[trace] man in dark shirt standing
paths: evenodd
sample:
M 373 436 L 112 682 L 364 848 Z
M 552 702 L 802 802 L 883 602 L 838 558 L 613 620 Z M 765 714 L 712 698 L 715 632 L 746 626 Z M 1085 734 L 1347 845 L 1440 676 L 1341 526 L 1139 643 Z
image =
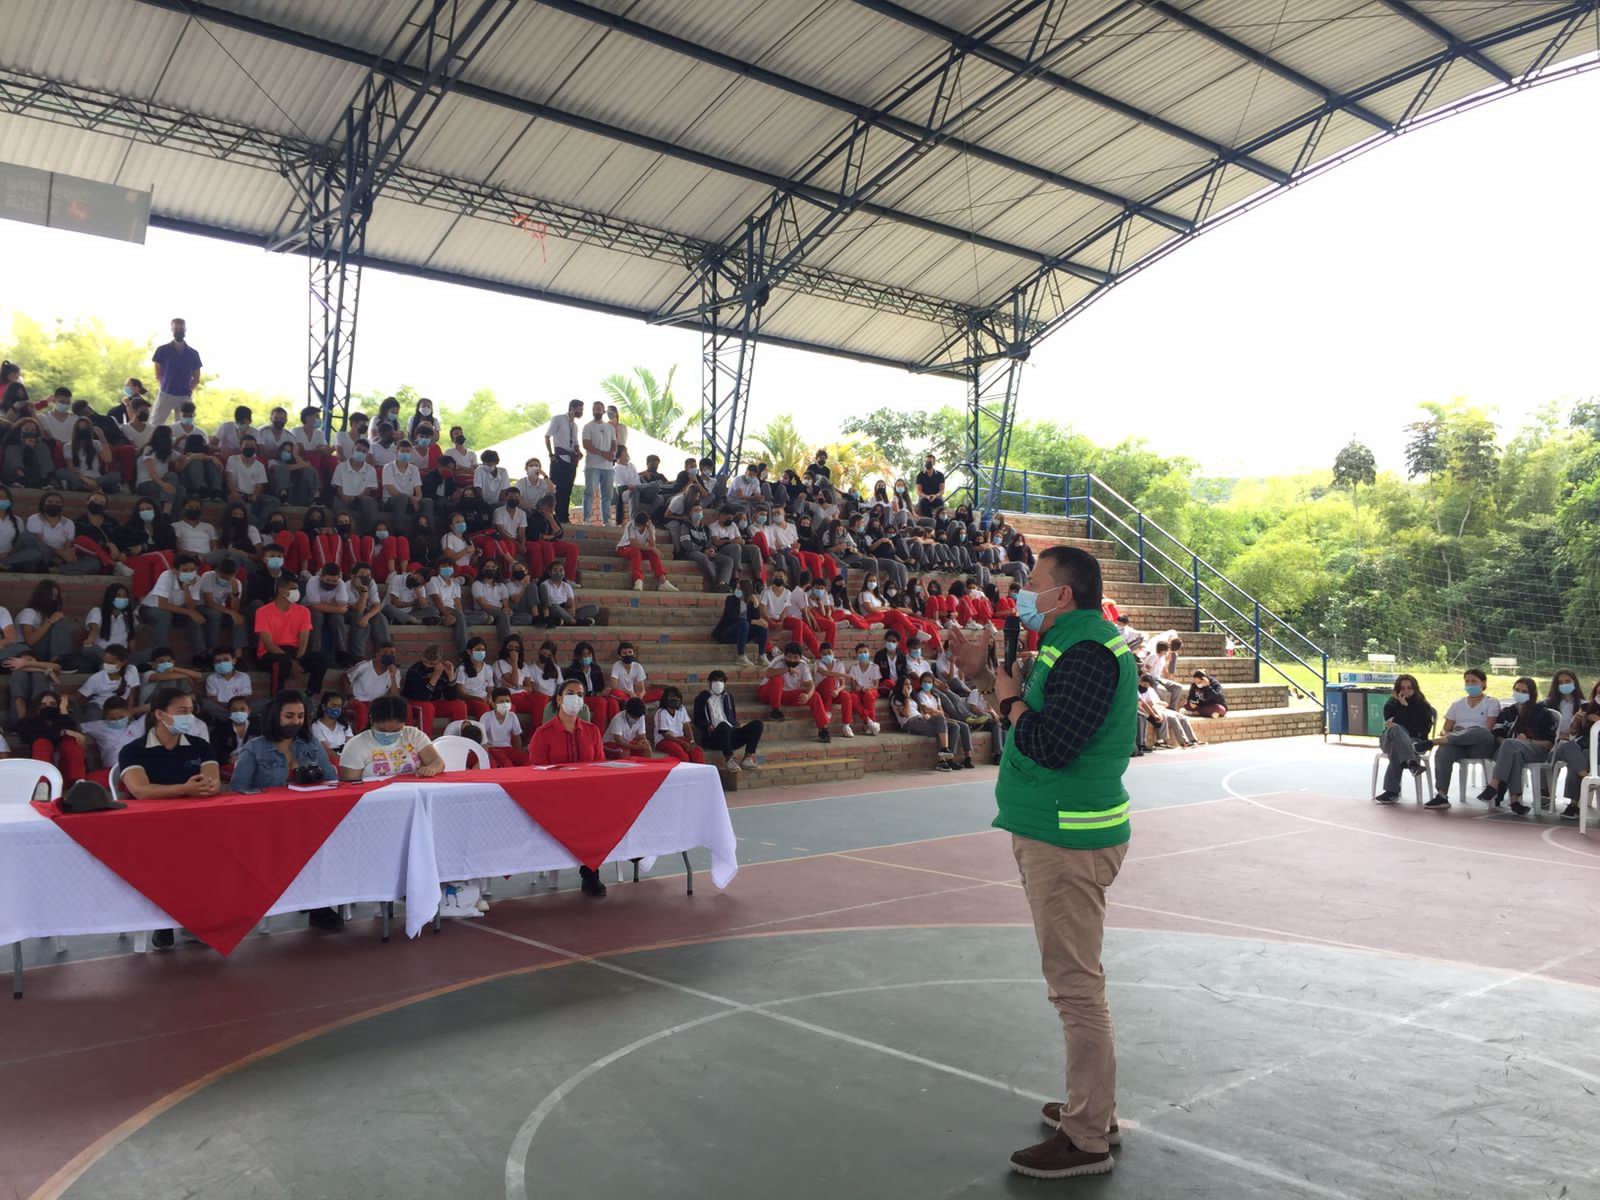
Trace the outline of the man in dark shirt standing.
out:
M 556 517 L 564 525 L 570 521 L 569 507 L 581 452 L 580 421 L 583 410 L 583 402 L 577 398 L 569 402 L 567 414 L 554 417 L 546 430 L 545 441 L 551 479 L 555 486 L 554 509 Z
M 151 420 L 154 425 L 166 424 L 182 403 L 192 400 L 194 391 L 199 382 L 202 364 L 200 356 L 186 341 L 186 321 L 180 317 L 171 321 L 172 341 L 157 348 L 153 356 L 158 382 L 158 400 Z
M 1030 1177 L 1053 1179 L 1110 1172 L 1115 1165 L 1109 1146 L 1121 1143 L 1115 1108 L 1115 1050 L 1101 957 L 1108 889 L 1123 863 L 1130 835 L 1128 794 L 1122 782 L 1131 755 L 1137 708 L 1137 668 L 1122 635 L 1101 615 L 1102 577 L 1098 561 L 1080 549 L 1055 545 L 1041 553 L 1028 587 L 1016 597 L 1020 622 L 1041 635 L 1038 654 L 1024 684 L 1016 667 L 995 672 L 999 712 L 1012 723 L 996 786 L 997 827 L 1010 831 L 1022 885 L 1031 909 L 1049 998 L 1059 1014 L 1067 1045 L 1067 1100 L 1044 1105 L 1043 1121 L 1056 1131 L 1048 1140 L 1012 1154 L 1011 1169 Z
M 163 687 L 152 696 L 148 733 L 124 745 L 118 755 L 119 790 L 136 799 L 209 798 L 221 791 L 220 770 L 217 758 L 204 736 L 205 726 L 195 714 L 194 696 L 173 687 Z M 174 943 L 173 929 L 155 930 L 151 944 L 157 948 L 170 948 Z
M 939 506 L 944 500 L 945 474 L 935 469 L 936 459 L 931 453 L 925 457 L 922 472 L 916 476 L 915 481 L 918 497 L 917 512 L 920 517 L 932 517 Z

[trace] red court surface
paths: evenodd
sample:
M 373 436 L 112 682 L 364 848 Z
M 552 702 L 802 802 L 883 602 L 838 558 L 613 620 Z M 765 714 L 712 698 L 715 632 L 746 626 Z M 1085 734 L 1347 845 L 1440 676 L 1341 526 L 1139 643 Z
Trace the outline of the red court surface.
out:
M 268 1145 L 243 1149 L 249 1131 L 209 1126 L 208 1103 L 276 1117 L 283 1105 L 273 1089 L 292 1067 L 316 1093 L 369 1071 L 401 1070 L 376 1031 L 407 1022 L 409 1048 L 430 1037 L 588 1038 L 599 1013 L 625 1031 L 657 1028 L 676 1003 L 704 997 L 737 1010 L 701 1058 L 741 1070 L 736 1024 L 783 996 L 743 1000 L 739 988 L 798 972 L 792 995 L 945 986 L 991 951 L 1006 961 L 972 986 L 1001 984 L 1030 1034 L 1037 1087 L 1007 1072 L 1009 1045 L 984 1058 L 981 1031 L 944 1032 L 935 997 L 920 999 L 862 1044 L 881 1050 L 924 1019 L 947 1050 L 898 1050 L 899 1061 L 1029 1096 L 1059 1076 L 1061 1049 L 1037 974 L 1008 836 L 988 828 L 994 772 L 763 792 L 734 808 L 742 871 L 724 893 L 701 874 L 692 898 L 673 875 L 613 887 L 604 901 L 504 884 L 488 917 L 384 946 L 366 920 L 335 936 L 292 931 L 248 939 L 228 961 L 196 945 L 139 957 L 108 941 L 30 967 L 26 999 L 0 1007 L 0 1197 L 310 1194 Z M 1600 1007 L 1600 837 L 1554 821 L 1504 819 L 1473 805 L 1440 815 L 1407 804 L 1378 809 L 1364 793 L 1370 754 L 1305 739 L 1170 752 L 1133 763 L 1134 841 L 1112 895 L 1107 964 L 1129 1092 L 1145 1097 L 1151 1129 L 1166 1110 L 1203 1122 L 1207 1104 L 1287 1102 L 1273 1093 L 1309 1061 L 1348 1054 L 1349 1030 L 1271 1015 L 1273 1060 L 1262 1046 L 1206 1047 L 1191 1090 L 1161 1078 L 1177 1049 L 1140 1068 L 1142 1043 L 1205 1047 L 1217 1029 L 1193 1002 L 1141 1010 L 1187 988 L 1217 997 L 1265 996 L 1331 1013 L 1374 1012 L 1413 1033 L 1426 1028 L 1478 1052 L 1494 1040 L 1507 1093 L 1486 1097 L 1477 1065 L 1417 1053 L 1407 1078 L 1459 1103 L 1479 1102 L 1511 1122 L 1520 1105 L 1588 1140 L 1590 1167 L 1556 1161 L 1544 1147 L 1503 1176 L 1422 1171 L 1426 1184 L 1363 1181 L 1347 1163 L 1301 1158 L 1308 1136 L 1277 1146 L 1217 1129 L 1163 1134 L 1172 1162 L 1238 1173 L 1234 1195 L 1600 1195 L 1592 1154 L 1600 1124 L 1600 1058 L 1592 1044 Z M 517 1096 L 469 1125 L 470 1161 L 483 1160 L 486 1183 L 459 1195 L 501 1194 L 501 1159 L 525 1153 L 529 1172 L 565 1170 L 552 1130 L 575 1117 L 533 1084 L 496 1079 Z M 422 1175 L 372 1191 L 402 1146 L 371 1162 L 324 1163 L 316 1195 L 421 1195 Z M 1003 1156 L 1035 1133 L 1024 1121 L 1012 1145 L 995 1144 L 961 1194 L 1008 1194 Z M 1438 1121 L 1413 1114 L 1393 1153 L 1437 1154 Z M 482 1027 L 464 1019 L 475 1004 L 536 987 Z M 794 1071 L 791 1120 L 829 1125 Z M 196 1145 L 154 1153 L 147 1144 L 177 1120 Z M 1191 1195 L 1169 1177 L 1117 1195 Z M 534 1194 L 516 1162 L 504 1170 L 506 1196 Z M 945 1068 L 953 1043 L 986 1068 Z M 1316 1106 L 1315 1075 L 1288 1102 Z M 718 1167 L 740 1178 L 756 1169 L 731 1156 Z M 439 1052 L 427 1070 L 451 1076 L 452 1056 Z M 345 1155 L 312 1146 L 300 1130 L 300 1156 Z M 1573 1077 L 1551 1084 L 1547 1058 Z M 1329 1113 L 1324 1127 L 1339 1130 L 1349 1114 Z M 867 1160 L 857 1180 L 888 1170 Z M 865 1000 L 850 1019 L 876 1020 Z M 190 1156 L 214 1169 L 187 1175 Z

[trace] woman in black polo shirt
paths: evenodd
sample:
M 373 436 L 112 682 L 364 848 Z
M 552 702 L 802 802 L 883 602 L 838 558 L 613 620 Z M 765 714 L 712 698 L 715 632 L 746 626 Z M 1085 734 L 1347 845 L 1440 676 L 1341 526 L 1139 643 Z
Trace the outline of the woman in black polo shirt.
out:
M 1422 757 L 1429 749 L 1429 739 L 1435 718 L 1435 711 L 1425 698 L 1415 677 L 1404 673 L 1397 677 L 1393 686 L 1393 695 L 1384 708 L 1385 727 L 1380 740 L 1381 751 L 1388 759 L 1382 791 L 1374 798 L 1378 804 L 1393 804 L 1398 800 L 1402 769 L 1420 775 L 1427 769 Z
M 1541 703 L 1536 683 L 1531 678 L 1520 678 L 1513 685 L 1513 703 L 1516 713 L 1497 749 L 1492 774 L 1478 800 L 1498 806 L 1509 788 L 1511 812 L 1524 816 L 1532 810 L 1521 801 L 1524 767 L 1546 762 L 1555 741 L 1560 718 Z

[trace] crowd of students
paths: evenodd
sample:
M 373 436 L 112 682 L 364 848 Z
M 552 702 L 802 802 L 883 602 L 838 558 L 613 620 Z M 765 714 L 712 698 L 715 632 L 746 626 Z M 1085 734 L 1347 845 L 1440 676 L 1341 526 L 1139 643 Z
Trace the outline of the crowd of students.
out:
M 244 405 L 214 431 L 197 427 L 193 395 L 201 363 L 177 320 L 173 340 L 156 351 L 157 397 L 133 377 L 105 412 L 62 388 L 36 403 L 15 363 L 0 370 L 0 568 L 109 577 L 97 603 L 80 616 L 66 611 L 58 582 L 41 580 L 16 616 L 0 607 L 0 670 L 8 674 L 14 731 L 34 756 L 56 762 L 69 781 L 117 762 L 123 748 L 153 735 L 152 702 L 170 690 L 193 699 L 192 721 L 216 750 L 225 785 L 269 716 L 270 698 L 302 687 L 305 736 L 339 766 L 345 746 L 367 732 L 372 705 L 392 698 L 427 733 L 440 721 L 469 723 L 498 766 L 529 761 L 541 726 L 561 716 L 561 690 L 576 682 L 604 754 L 658 753 L 699 762 L 710 749 L 728 769 L 754 769 L 764 723 L 786 720 L 785 707 L 807 710 L 821 740 L 879 733 L 883 723 L 937 741 L 936 770 L 973 767 L 971 732 L 993 723 L 981 689 L 994 628 L 1010 613 L 1035 561 L 1026 537 L 998 514 L 986 527 L 967 505 L 946 503 L 945 478 L 931 454 L 913 480 L 880 480 L 866 497 L 837 484 L 825 450 L 798 472 L 752 462 L 720 478 L 711 459 L 688 458 L 670 479 L 653 455 L 636 467 L 616 408 L 576 401 L 546 429 L 546 460 L 530 456 L 514 481 L 493 450 L 473 451 L 461 427 L 443 428 L 427 398 L 408 414 L 390 397 L 371 415 L 354 411 L 330 440 L 318 409 L 271 409 L 264 424 Z M 528 659 L 517 626 L 595 625 L 599 608 L 584 601 L 569 508 L 581 464 L 585 524 L 613 526 L 632 587 L 674 590 L 662 556 L 691 563 L 725 602 L 712 634 L 733 649 L 732 664 L 760 669 L 764 720 L 740 722 L 722 675 L 689 703 L 676 689 L 651 687 L 634 646 L 622 643 L 607 670 L 588 641 L 563 663 L 548 640 Z M 1220 688 L 1199 676 L 1185 702 L 1164 693 L 1179 643 L 1172 633 L 1144 689 L 1152 729 L 1187 742 L 1186 715 L 1221 715 Z M 454 652 L 435 645 L 403 664 L 392 635 L 399 625 L 436 626 Z M 34 513 L 17 513 L 8 484 L 42 489 Z M 126 488 L 136 499 L 124 521 L 109 516 L 107 497 Z M 86 493 L 82 516 L 65 515 L 65 492 Z M 59 685 L 66 670 L 89 674 L 75 695 Z M 208 522 L 202 501 L 224 501 L 221 522 Z M 323 689 L 330 668 L 347 670 L 343 688 Z M 265 696 L 254 695 L 251 668 L 267 673 Z
M 1450 703 L 1441 722 L 1414 675 L 1399 674 L 1384 710 L 1385 724 L 1379 745 L 1388 762 L 1377 802 L 1386 805 L 1397 803 L 1404 771 L 1431 780 L 1433 794 L 1424 807 L 1442 812 L 1452 807 L 1448 794 L 1453 772 L 1467 760 L 1481 764 L 1486 782 L 1476 799 L 1497 809 L 1504 803 L 1518 816 L 1530 814 L 1532 807 L 1523 800 L 1528 767 L 1548 772 L 1552 789 L 1559 769 L 1565 767 L 1563 820 L 1578 820 L 1581 783 L 1590 769 L 1589 732 L 1600 719 L 1600 682 L 1586 692 L 1575 671 L 1558 669 L 1543 692 L 1532 677 L 1514 681 L 1508 703 L 1487 694 L 1487 674 L 1473 667 L 1463 673 L 1463 694 Z

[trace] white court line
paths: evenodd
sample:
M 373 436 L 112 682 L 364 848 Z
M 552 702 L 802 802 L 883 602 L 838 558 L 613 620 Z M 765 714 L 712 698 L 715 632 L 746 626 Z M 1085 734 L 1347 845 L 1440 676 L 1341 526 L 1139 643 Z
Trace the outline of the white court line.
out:
M 507 1200 L 529 1200 L 526 1176 L 527 1158 L 540 1125 L 572 1090 L 608 1065 L 642 1047 L 687 1029 L 736 1014 L 751 1014 L 905 1062 L 1040 1103 L 1050 1102 L 1053 1097 L 1015 1087 L 1006 1082 L 770 1009 L 772 1005 L 783 1001 L 749 1004 L 488 926 L 468 925 L 484 933 L 505 938 L 633 979 L 716 1004 L 725 1010 L 651 1034 L 593 1062 L 560 1085 L 535 1108 L 514 1136 L 506 1158 L 505 1179 Z M 1330 1200 L 1357 1200 L 1351 1194 L 1320 1185 L 1265 1164 L 1161 1131 L 1144 1130 L 1150 1138 Z M 860 989 L 864 992 L 890 990 L 895 984 Z M 805 997 L 791 997 L 786 1002 L 795 1002 Z
M 1380 831 L 1311 816 L 1292 810 L 1275 807 L 1252 796 L 1237 792 L 1232 786 L 1232 779 L 1242 772 L 1280 764 L 1274 762 L 1252 764 L 1235 769 L 1223 778 L 1221 785 L 1230 797 L 1267 811 L 1296 818 L 1309 823 L 1373 837 L 1425 846 L 1438 851 L 1464 853 L 1539 864 L 1547 867 L 1568 868 L 1600 872 L 1600 863 L 1594 866 L 1574 864 L 1546 858 L 1459 845 Z M 1273 795 L 1279 792 L 1267 792 L 1260 795 Z
M 1600 862 L 1600 852 L 1577 849 L 1573 846 L 1566 845 L 1563 841 L 1557 839 L 1554 835 L 1564 832 L 1570 832 L 1580 839 L 1579 844 L 1583 844 L 1586 835 L 1577 834 L 1576 830 L 1569 827 L 1560 826 L 1546 828 L 1541 835 L 1541 840 L 1556 849 L 1582 857 L 1593 858 Z

